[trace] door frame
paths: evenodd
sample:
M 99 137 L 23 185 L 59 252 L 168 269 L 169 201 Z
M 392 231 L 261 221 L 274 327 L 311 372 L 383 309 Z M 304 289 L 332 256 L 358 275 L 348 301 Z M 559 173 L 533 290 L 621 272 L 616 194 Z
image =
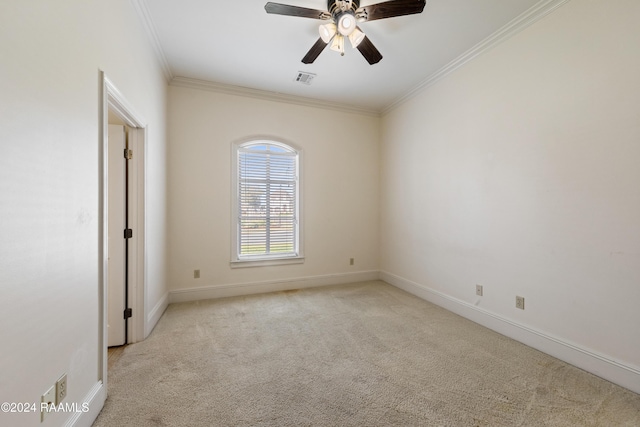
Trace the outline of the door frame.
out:
M 108 177 L 108 117 L 109 111 L 119 117 L 129 127 L 129 141 L 130 149 L 134 150 L 132 159 L 129 164 L 129 224 L 133 232 L 133 238 L 129 239 L 129 271 L 129 305 L 134 313 L 127 323 L 128 335 L 128 344 L 143 340 L 146 327 L 146 316 L 145 297 L 146 293 L 145 230 L 145 179 L 147 128 L 146 121 L 139 116 L 104 72 L 100 71 L 101 100 L 100 104 L 99 185 L 99 211 L 100 215 L 99 222 L 99 329 L 98 333 L 99 378 L 106 388 L 107 380 L 108 355 L 107 351 L 108 339 L 107 331 L 108 317 Z

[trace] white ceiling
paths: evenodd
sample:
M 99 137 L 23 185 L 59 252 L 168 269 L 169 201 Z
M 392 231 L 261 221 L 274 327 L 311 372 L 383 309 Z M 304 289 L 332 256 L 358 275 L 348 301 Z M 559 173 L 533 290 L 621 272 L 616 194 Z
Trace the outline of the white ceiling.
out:
M 557 7 L 561 0 L 427 0 L 423 14 L 366 22 L 360 26 L 384 57 L 380 63 L 370 66 L 359 52 L 349 46 L 343 57 L 327 48 L 313 64 L 305 65 L 300 61 L 317 39 L 320 20 L 268 14 L 264 10 L 265 0 L 137 0 L 137 5 L 156 44 L 156 50 L 163 59 L 168 79 L 190 78 L 227 86 L 240 87 L 350 106 L 366 111 L 377 112 L 383 111 L 416 88 L 478 52 L 482 46 L 489 46 L 520 29 Z M 316 9 L 326 10 L 327 0 L 279 0 L 280 3 Z M 294 82 L 299 70 L 318 75 L 310 86 Z M 360 0 L 362 6 L 382 2 L 378 0 Z

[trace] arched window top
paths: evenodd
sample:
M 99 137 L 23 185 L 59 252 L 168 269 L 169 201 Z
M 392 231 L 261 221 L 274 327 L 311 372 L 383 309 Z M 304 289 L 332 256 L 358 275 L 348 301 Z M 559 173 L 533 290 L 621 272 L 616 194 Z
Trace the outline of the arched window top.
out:
M 247 151 L 260 152 L 285 153 L 297 154 L 298 150 L 286 144 L 277 141 L 265 140 L 255 140 L 240 144 L 240 149 Z

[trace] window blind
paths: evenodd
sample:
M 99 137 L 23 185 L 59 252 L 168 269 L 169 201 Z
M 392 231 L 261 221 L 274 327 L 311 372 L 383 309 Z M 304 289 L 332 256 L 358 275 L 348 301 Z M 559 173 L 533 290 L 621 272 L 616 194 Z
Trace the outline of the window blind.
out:
M 298 161 L 296 152 L 276 145 L 260 144 L 240 148 L 238 154 L 238 257 L 276 257 L 297 256 L 297 237 L 297 169 Z

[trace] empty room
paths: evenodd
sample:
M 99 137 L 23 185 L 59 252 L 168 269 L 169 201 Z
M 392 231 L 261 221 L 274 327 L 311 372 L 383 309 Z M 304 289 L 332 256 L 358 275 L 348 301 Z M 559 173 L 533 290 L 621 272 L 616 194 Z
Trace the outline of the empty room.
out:
M 639 426 L 640 422 L 640 28 L 640 1 L 631 0 L 282 0 L 278 2 L 202 0 L 0 0 L 0 292 L 0 427 L 53 426 Z

